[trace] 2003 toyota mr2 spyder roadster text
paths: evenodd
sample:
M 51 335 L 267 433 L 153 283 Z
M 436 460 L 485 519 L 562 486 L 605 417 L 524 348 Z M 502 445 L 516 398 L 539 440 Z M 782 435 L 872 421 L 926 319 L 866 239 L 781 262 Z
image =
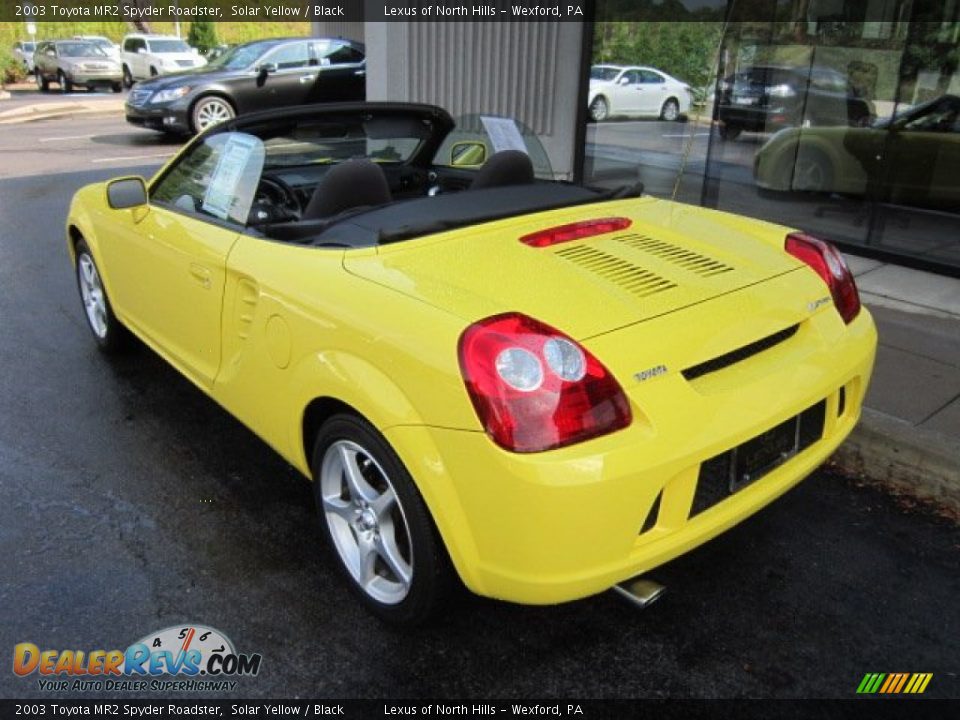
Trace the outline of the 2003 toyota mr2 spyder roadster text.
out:
M 148 182 L 134 176 L 83 187 L 73 199 L 66 229 L 87 321 L 100 348 L 114 352 L 134 333 L 314 481 L 321 526 L 340 566 L 363 602 L 380 617 L 397 622 L 419 622 L 434 610 L 457 577 L 475 593 L 522 603 L 548 604 L 581 598 L 629 581 L 724 531 L 779 496 L 823 462 L 855 426 L 873 366 L 876 332 L 841 254 L 821 239 L 777 225 L 640 195 L 639 186 L 609 192 L 552 180 L 544 149 L 523 125 L 502 117 L 470 116 L 456 126 L 446 111 L 427 105 L 360 103 L 283 110 L 230 120 L 195 138 Z

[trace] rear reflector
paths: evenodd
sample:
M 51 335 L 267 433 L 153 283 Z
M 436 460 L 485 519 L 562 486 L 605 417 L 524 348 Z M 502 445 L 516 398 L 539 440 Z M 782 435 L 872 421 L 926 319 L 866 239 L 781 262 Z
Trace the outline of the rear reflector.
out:
M 578 222 L 550 228 L 520 237 L 521 242 L 533 247 L 541 248 L 625 229 L 629 227 L 632 223 L 631 219 L 619 217 L 609 217 Z

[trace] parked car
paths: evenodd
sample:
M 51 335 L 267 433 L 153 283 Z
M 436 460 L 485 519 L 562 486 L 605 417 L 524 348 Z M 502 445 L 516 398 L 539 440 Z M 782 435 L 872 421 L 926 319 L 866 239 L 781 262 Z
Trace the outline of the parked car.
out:
M 960 203 L 960 96 L 945 95 L 864 127 L 795 128 L 784 130 L 771 137 L 755 156 L 754 175 L 757 185 L 766 190 L 785 192 L 837 193 L 858 196 L 869 195 L 884 202 L 956 212 Z
M 147 34 L 131 34 L 124 37 L 121 46 L 121 59 L 123 71 L 124 84 L 129 87 L 139 80 L 190 69 L 202 67 L 208 63 L 198 52 L 179 37 Z
M 721 123 L 720 134 L 723 139 L 733 140 L 744 130 L 754 132 L 773 132 L 786 127 L 811 126 L 862 126 L 870 123 L 874 114 L 872 104 L 866 99 L 855 96 L 845 75 L 831 68 L 818 66 L 802 67 L 771 65 L 757 65 L 728 76 L 720 85 L 718 96 L 718 118 Z
M 126 119 L 133 124 L 171 133 L 191 133 L 203 131 L 209 126 L 252 111 L 310 103 L 363 99 L 365 91 L 365 58 L 363 45 L 347 40 L 320 38 L 283 38 L 256 41 L 233 47 L 201 70 L 177 73 L 141 83 L 129 94 L 126 107 Z
M 96 45 L 110 57 L 119 62 L 121 61 L 121 57 L 120 46 L 103 36 L 93 35 L 75 35 L 74 39 L 89 41 Z
M 591 119 L 598 123 L 613 116 L 636 117 L 656 117 L 670 121 L 678 120 L 689 111 L 692 99 L 690 86 L 675 78 L 654 68 L 638 66 L 595 65 L 591 68 L 588 104 Z
M 42 92 L 47 92 L 51 81 L 58 82 L 61 92 L 70 93 L 77 87 L 93 90 L 99 87 L 109 87 L 115 92 L 121 92 L 122 74 L 119 63 L 106 55 L 98 46 L 90 42 L 75 40 L 58 40 L 40 42 L 34 54 L 36 83 Z
M 92 340 L 106 353 L 121 350 L 129 332 L 137 335 L 313 481 L 320 525 L 333 559 L 361 602 L 386 621 L 421 621 L 438 607 L 455 574 L 479 594 L 522 603 L 553 604 L 605 591 L 698 546 L 776 499 L 827 459 L 855 426 L 871 376 L 877 333 L 841 255 L 824 240 L 765 222 L 639 195 L 638 186 L 609 191 L 536 178 L 531 157 L 543 157 L 512 119 L 480 115 L 488 140 L 445 143 L 456 124 L 440 107 L 401 103 L 348 103 L 259 112 L 211 128 L 188 144 L 150 181 L 131 176 L 84 187 L 73 198 L 66 222 L 67 242 Z M 487 147 L 495 150 L 477 170 L 457 163 Z
M 33 56 L 36 49 L 36 43 L 33 41 L 18 41 L 14 43 L 12 52 L 15 59 L 22 63 L 28 74 L 34 73 L 34 61 Z

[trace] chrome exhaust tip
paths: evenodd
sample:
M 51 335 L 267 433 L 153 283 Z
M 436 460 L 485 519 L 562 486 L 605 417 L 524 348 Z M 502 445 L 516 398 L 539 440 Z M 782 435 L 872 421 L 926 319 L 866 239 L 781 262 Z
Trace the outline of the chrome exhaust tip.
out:
M 644 609 L 657 600 L 665 591 L 666 587 L 650 579 L 638 577 L 613 586 L 612 590 L 638 608 Z

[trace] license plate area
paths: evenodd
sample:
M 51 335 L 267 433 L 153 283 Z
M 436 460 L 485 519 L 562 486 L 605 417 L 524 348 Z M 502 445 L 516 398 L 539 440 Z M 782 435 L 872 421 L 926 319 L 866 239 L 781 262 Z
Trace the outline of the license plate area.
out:
M 822 401 L 799 414 L 741 444 L 702 463 L 690 516 L 697 515 L 762 477 L 807 448 L 822 437 L 824 425 L 826 402 Z

